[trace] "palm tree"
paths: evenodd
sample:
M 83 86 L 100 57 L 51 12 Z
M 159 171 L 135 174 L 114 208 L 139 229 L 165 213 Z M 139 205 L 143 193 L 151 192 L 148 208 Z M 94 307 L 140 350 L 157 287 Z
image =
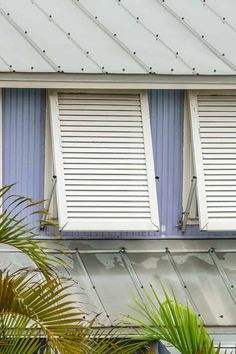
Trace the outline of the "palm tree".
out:
M 12 273 L 8 270 L 0 270 L 0 354 L 33 354 L 37 352 L 48 354 L 93 354 L 106 354 L 110 353 L 131 354 L 141 347 L 141 342 L 130 345 L 130 340 L 118 340 L 118 333 L 114 330 L 107 333 L 102 329 L 94 330 L 95 319 L 89 322 L 85 321 L 76 303 L 71 300 L 71 288 L 57 276 L 54 270 L 57 263 L 62 261 L 54 256 L 49 256 L 47 248 L 39 241 L 34 238 L 38 235 L 37 227 L 31 227 L 28 221 L 28 217 L 24 215 L 28 210 L 28 216 L 37 214 L 40 216 L 46 212 L 42 210 L 33 211 L 43 202 L 39 201 L 35 202 L 28 198 L 10 193 L 12 186 L 8 185 L 0 189 L 0 199 L 2 203 L 0 207 L 2 211 L 0 215 L 0 243 L 12 246 L 24 253 L 34 262 L 38 269 L 34 270 L 25 269 Z M 53 223 L 46 224 L 55 227 Z M 39 224 L 42 222 L 39 217 Z
M 137 315 L 139 317 L 131 316 L 125 316 L 125 321 L 126 323 L 141 327 L 136 338 L 137 340 L 141 339 L 143 341 L 150 342 L 162 340 L 167 342 L 177 349 L 182 354 L 220 354 L 220 346 L 215 349 L 214 344 L 209 335 L 200 317 L 195 313 L 189 309 L 188 305 L 181 305 L 173 294 L 173 300 L 164 289 L 164 302 L 159 298 L 154 288 L 151 285 L 151 294 L 145 291 L 145 297 L 139 300 L 135 299 L 135 305 L 130 307 Z
M 34 240 L 37 235 L 38 237 L 37 226 L 32 227 L 28 221 L 30 216 L 39 215 L 38 223 L 41 224 L 42 215 L 46 213 L 44 210 L 34 210 L 44 201 L 34 201 L 31 199 L 23 196 L 12 194 L 10 193 L 13 185 L 6 185 L 0 189 L 0 202 L 1 200 L 0 209 L 1 210 L 0 217 L 0 244 L 12 246 L 16 248 L 25 254 L 30 257 L 30 258 L 38 268 L 45 272 L 50 271 L 53 267 L 53 265 L 61 261 L 55 257 L 50 256 L 45 252 L 49 250 L 44 246 L 42 242 Z M 56 227 L 56 225 L 49 222 L 45 222 L 45 225 Z
M 110 336 L 101 330 L 92 334 L 92 330 L 93 322 L 85 322 L 75 303 L 71 300 L 67 285 L 63 284 L 59 279 L 51 277 L 50 279 L 38 279 L 39 272 L 23 270 L 12 274 L 0 272 L 0 353 L 9 354 L 33 354 L 41 349 L 45 354 L 54 353 L 68 354 L 79 353 L 87 354 L 124 353 L 134 353 L 135 347 L 129 352 L 125 343 L 120 341 L 114 333 Z

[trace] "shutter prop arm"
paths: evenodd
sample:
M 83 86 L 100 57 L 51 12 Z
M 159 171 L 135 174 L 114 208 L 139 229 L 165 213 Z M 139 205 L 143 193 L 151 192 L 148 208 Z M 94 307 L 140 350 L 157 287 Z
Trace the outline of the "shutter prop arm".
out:
M 196 187 L 197 177 L 195 176 L 193 176 L 191 183 L 190 189 L 189 193 L 185 210 L 182 214 L 182 217 L 180 221 L 179 220 L 179 225 L 178 225 L 180 230 L 184 233 L 186 229 L 187 223 L 189 218 L 190 210 L 192 203 L 194 194 Z
M 52 177 L 52 186 L 50 194 L 48 199 L 47 202 L 46 208 L 44 209 L 46 213 L 42 215 L 44 216 L 43 217 L 41 221 L 40 230 L 44 230 L 45 229 L 45 225 L 47 218 L 48 214 L 52 199 L 54 191 L 55 191 L 56 184 L 57 178 L 54 174 Z

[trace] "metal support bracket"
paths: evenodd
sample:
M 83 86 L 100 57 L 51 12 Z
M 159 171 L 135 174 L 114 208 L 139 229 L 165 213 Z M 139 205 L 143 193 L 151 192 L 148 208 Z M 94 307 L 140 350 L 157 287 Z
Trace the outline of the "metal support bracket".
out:
M 53 182 L 51 190 L 49 197 L 47 201 L 47 204 L 44 210 L 46 212 L 43 216 L 43 217 L 41 221 L 40 230 L 44 230 L 45 228 L 45 224 L 47 220 L 48 214 L 52 199 L 54 191 L 55 191 L 56 184 L 57 178 L 54 174 L 52 177 L 52 182 Z
M 234 283 L 233 285 L 229 278 L 225 271 L 225 270 L 220 261 L 220 260 L 217 255 L 214 248 L 212 248 L 209 250 L 209 254 L 213 262 L 216 267 L 223 282 L 235 306 L 236 306 L 236 300 L 234 288 Z
M 144 287 L 135 270 L 133 267 L 131 262 L 128 256 L 124 247 L 120 249 L 120 255 L 123 263 L 127 271 L 138 294 L 144 304 L 145 304 L 146 300 L 144 292 Z
M 102 300 L 101 296 L 100 296 L 98 291 L 91 277 L 83 260 L 78 249 L 76 255 L 81 268 L 83 272 L 87 279 L 87 282 L 89 286 L 95 295 L 96 300 L 98 308 L 100 307 L 105 315 L 110 326 L 113 327 L 113 323 L 106 309 L 106 307 Z
M 187 298 L 191 305 L 194 310 L 203 321 L 204 323 L 204 319 L 197 306 L 194 300 L 188 287 L 183 278 L 171 253 L 169 249 L 167 247 L 166 249 L 166 254 L 171 264 L 174 271 L 177 276 L 182 287 L 185 293 Z
M 182 216 L 181 220 L 180 220 L 178 225 L 180 230 L 184 233 L 186 229 L 187 223 L 189 218 L 190 210 L 192 203 L 194 194 L 196 187 L 197 180 L 196 176 L 193 176 L 191 183 L 191 185 L 189 193 L 185 210 L 182 214 Z

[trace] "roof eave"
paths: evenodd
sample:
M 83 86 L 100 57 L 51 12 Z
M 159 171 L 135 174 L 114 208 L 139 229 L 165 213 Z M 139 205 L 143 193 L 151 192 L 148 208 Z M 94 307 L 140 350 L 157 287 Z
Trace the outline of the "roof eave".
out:
M 29 72 L 15 73 L 10 72 L 8 73 L 0 73 L 0 88 L 5 88 L 9 87 L 14 88 L 23 88 L 76 89 L 230 89 L 228 90 L 236 89 L 236 75 L 168 75 L 146 74 L 96 74 L 60 73 L 27 73 Z

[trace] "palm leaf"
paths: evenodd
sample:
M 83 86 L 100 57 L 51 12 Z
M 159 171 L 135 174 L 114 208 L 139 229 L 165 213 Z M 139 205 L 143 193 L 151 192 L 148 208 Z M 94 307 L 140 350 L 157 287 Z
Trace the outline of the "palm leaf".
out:
M 84 322 L 83 315 L 75 302 L 71 300 L 71 294 L 69 286 L 64 284 L 56 277 L 47 279 L 38 276 L 38 272 L 24 270 L 12 274 L 0 272 L 0 354 L 33 354 L 43 349 L 44 354 L 54 353 L 69 354 L 108 354 L 112 353 L 123 354 L 133 354 L 148 342 L 140 340 L 133 343 L 128 339 L 120 339 L 118 331 L 114 329 L 107 332 L 103 328 L 95 330 L 95 320 L 88 322 Z
M 0 352 L 6 354 L 20 353 L 21 354 L 33 354 L 41 347 L 45 345 L 46 353 L 51 348 L 54 352 L 67 353 L 77 353 L 81 350 L 89 348 L 87 337 L 88 333 L 87 324 L 83 321 L 82 316 L 75 303 L 70 300 L 70 294 L 68 291 L 68 286 L 63 285 L 56 277 L 49 280 L 40 280 L 34 279 L 36 274 L 25 271 L 12 274 L 4 274 L 0 271 Z M 42 335 L 46 340 L 46 344 L 42 344 Z
M 34 210 L 41 205 L 42 201 L 33 201 L 29 198 L 17 195 L 11 194 L 11 189 L 14 185 L 6 185 L 0 189 L 0 198 L 3 202 L 0 206 L 3 211 L 0 215 L 0 243 L 11 246 L 16 248 L 31 258 L 31 259 L 39 269 L 44 269 L 44 272 L 52 270 L 56 263 L 63 263 L 63 261 L 56 256 L 52 256 L 46 253 L 49 249 L 43 245 L 43 243 L 34 238 L 39 235 L 38 231 L 41 224 L 41 220 L 38 220 L 38 224 L 34 227 L 30 226 L 28 220 L 30 216 L 37 214 L 41 215 L 45 213 L 45 210 Z M 57 226 L 50 222 L 50 226 Z M 49 223 L 45 222 L 45 226 Z
M 135 304 L 129 307 L 139 316 L 125 316 L 125 322 L 140 327 L 137 337 L 148 342 L 163 340 L 169 343 L 177 349 L 181 354 L 218 354 L 220 351 L 220 344 L 216 350 L 214 344 L 206 330 L 200 317 L 189 309 L 188 305 L 183 305 L 178 302 L 175 296 L 171 299 L 167 292 L 164 289 L 164 301 L 161 301 L 155 290 L 151 287 L 151 294 L 145 291 L 145 299 L 135 300 Z
M 76 304 L 70 300 L 70 290 L 68 286 L 62 283 L 55 273 L 51 274 L 54 264 L 62 261 L 56 257 L 49 256 L 48 249 L 35 238 L 38 234 L 37 227 L 31 227 L 27 219 L 32 215 L 45 214 L 45 210 L 35 210 L 43 201 L 35 202 L 28 198 L 10 193 L 12 185 L 8 185 L 0 189 L 0 198 L 3 202 L 0 206 L 3 211 L 0 215 L 0 243 L 13 246 L 28 256 L 43 273 L 44 277 L 38 277 L 39 273 L 26 270 L 11 274 L 0 271 L 0 354 L 32 354 L 38 352 L 46 354 L 52 353 L 71 354 L 76 353 L 93 354 L 104 354 L 108 353 L 131 354 L 145 345 L 146 341 L 138 340 L 135 344 L 127 339 L 120 339 L 115 329 L 106 333 L 105 329 L 94 330 L 95 321 L 85 322 Z M 50 221 L 47 225 L 55 227 Z M 42 225 L 41 219 L 38 226 Z

